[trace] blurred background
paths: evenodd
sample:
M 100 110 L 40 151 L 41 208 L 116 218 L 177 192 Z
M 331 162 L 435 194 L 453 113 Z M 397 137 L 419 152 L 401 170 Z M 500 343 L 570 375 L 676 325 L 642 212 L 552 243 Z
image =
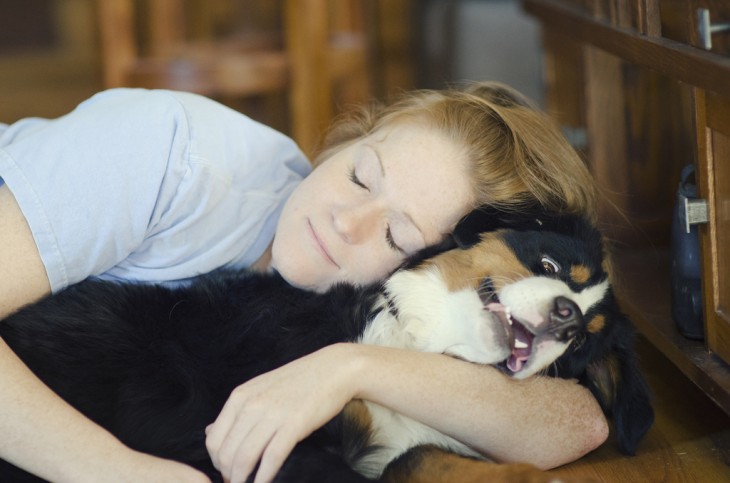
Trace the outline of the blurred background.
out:
M 522 13 L 518 0 L 23 0 L 0 0 L 0 122 L 9 123 L 27 116 L 57 117 L 99 90 L 117 86 L 159 87 L 195 91 L 207 95 L 295 137 L 307 152 L 312 150 L 317 138 L 332 117 L 354 103 L 369 99 L 384 99 L 407 88 L 436 88 L 467 80 L 491 79 L 505 81 L 542 103 L 539 33 L 536 21 Z

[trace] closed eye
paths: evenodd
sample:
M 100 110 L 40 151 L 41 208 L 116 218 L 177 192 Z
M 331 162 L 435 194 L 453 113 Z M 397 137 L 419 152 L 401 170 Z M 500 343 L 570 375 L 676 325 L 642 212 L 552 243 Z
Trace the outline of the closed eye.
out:
M 351 168 L 349 174 L 349 178 L 351 182 L 360 187 L 368 191 L 370 191 L 370 190 L 358 177 L 356 173 L 354 168 Z
M 395 250 L 401 254 L 405 255 L 407 253 L 401 247 L 396 244 L 391 231 L 390 226 L 388 226 L 386 230 L 386 238 L 387 242 L 391 249 Z

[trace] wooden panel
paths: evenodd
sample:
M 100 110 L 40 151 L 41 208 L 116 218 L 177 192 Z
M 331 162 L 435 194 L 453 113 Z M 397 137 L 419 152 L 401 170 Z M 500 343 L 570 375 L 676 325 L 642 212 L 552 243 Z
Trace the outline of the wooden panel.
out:
M 689 0 L 691 10 L 687 18 L 690 23 L 691 37 L 691 43 L 694 45 L 701 45 L 697 30 L 697 10 L 702 7 L 709 11 L 710 22 L 713 24 L 725 24 L 730 22 L 730 3 L 726 0 Z M 716 33 L 711 35 L 712 48 L 711 51 L 718 54 L 726 56 L 730 54 L 730 31 Z
M 286 39 L 292 67 L 292 89 L 290 94 L 293 107 L 292 112 L 292 132 L 298 143 L 305 153 L 311 154 L 333 115 L 332 102 L 328 91 L 319 87 L 329 82 L 328 53 L 324 48 L 311 48 L 312 45 L 323 46 L 328 45 L 329 29 L 326 13 L 326 0 L 287 0 L 285 4 L 285 27 L 287 34 Z
M 684 373 L 691 380 L 730 415 L 730 366 L 716 354 L 708 351 L 703 342 L 689 339 L 680 334 L 671 316 L 670 295 L 670 277 L 671 255 L 669 250 L 658 250 L 651 248 L 637 250 L 633 248 L 616 251 L 615 266 L 617 276 L 614 285 L 621 301 L 621 305 L 641 333 Z
M 720 56 L 671 40 L 641 35 L 633 30 L 612 27 L 609 23 L 597 20 L 575 8 L 567 7 L 557 0 L 524 0 L 525 10 L 536 16 L 551 28 L 612 53 L 631 63 L 651 68 L 677 80 L 730 97 L 730 58 Z
M 662 35 L 667 38 L 691 45 L 700 46 L 697 25 L 697 10 L 702 7 L 709 10 L 711 23 L 715 24 L 730 22 L 730 3 L 726 0 L 660 0 L 661 6 Z M 712 52 L 724 55 L 730 54 L 730 32 L 712 34 L 712 41 L 713 45 Z
M 612 239 L 626 237 L 614 230 L 625 225 L 622 219 L 629 206 L 629 171 L 627 167 L 626 141 L 623 84 L 620 59 L 595 48 L 587 47 L 585 60 L 586 100 L 586 120 L 590 149 L 590 167 L 601 191 L 599 202 L 599 217 L 606 226 L 607 233 Z
M 636 244 L 666 246 L 669 240 L 672 210 L 682 167 L 694 161 L 694 130 L 689 88 L 653 71 L 624 63 L 623 74 L 623 85 L 625 100 L 626 158 L 626 169 L 629 180 L 629 213 L 638 231 Z
M 599 213 L 603 229 L 611 239 L 633 246 L 668 245 L 673 204 L 682 166 L 693 162 L 694 131 L 689 89 L 653 71 L 624 63 L 618 58 L 595 48 L 587 47 L 585 60 L 586 122 L 588 133 L 590 167 L 602 191 Z
M 713 206 L 710 223 L 712 227 L 709 232 L 711 246 L 712 268 L 712 290 L 707 290 L 708 296 L 704 299 L 709 302 L 704 312 L 707 319 L 708 335 L 708 347 L 730 362 L 730 137 L 712 129 L 708 134 L 711 138 L 710 150 L 711 162 L 714 169 L 713 184 Z
M 716 353 L 726 361 L 730 361 L 730 140 L 728 123 L 730 119 L 730 99 L 707 93 L 697 88 L 695 95 L 696 99 L 697 133 L 699 186 L 699 195 L 708 201 L 709 215 L 709 223 L 700 227 L 700 236 L 702 252 L 703 304 L 706 337 L 708 348 Z
M 706 93 L 707 119 L 707 126 L 713 130 L 720 132 L 726 135 L 730 135 L 730 98 L 716 95 L 711 93 Z
M 586 124 L 585 115 L 585 92 L 584 63 L 583 46 L 564 35 L 551 29 L 544 29 L 542 37 L 544 50 L 543 55 L 544 81 L 546 93 L 546 111 L 563 126 L 567 126 L 573 128 L 584 129 Z
M 691 26 L 689 20 L 690 10 L 690 6 L 687 0 L 660 0 L 661 35 L 666 38 L 680 42 L 690 44 L 691 42 Z

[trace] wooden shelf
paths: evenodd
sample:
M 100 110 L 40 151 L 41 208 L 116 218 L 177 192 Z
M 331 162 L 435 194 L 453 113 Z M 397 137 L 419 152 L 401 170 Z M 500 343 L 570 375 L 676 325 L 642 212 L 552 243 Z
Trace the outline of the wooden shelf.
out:
M 622 307 L 635 324 L 638 330 L 661 352 L 670 360 L 692 381 L 726 412 L 730 415 L 730 366 L 705 348 L 704 342 L 687 339 L 679 333 L 671 316 L 670 299 L 670 256 L 668 250 L 645 250 L 622 250 L 616 253 L 615 262 L 618 277 L 616 290 L 622 302 Z
M 559 0 L 524 0 L 523 5 L 526 12 L 534 16 L 552 29 L 567 33 L 575 39 L 598 48 L 619 57 L 628 62 L 655 70 L 663 74 L 694 86 L 712 91 L 725 96 L 730 95 L 730 83 L 726 81 L 730 75 L 730 58 L 725 57 L 693 47 L 689 45 L 666 38 L 643 34 L 634 29 L 622 28 L 605 21 L 594 18 L 581 8 L 567 5 Z
M 728 306 L 728 225 L 720 215 L 729 197 L 728 186 L 730 150 L 730 82 L 730 59 L 720 47 L 714 53 L 693 46 L 700 35 L 693 19 L 696 7 L 709 2 L 662 2 L 639 0 L 588 2 L 580 0 L 522 0 L 524 10 L 540 21 L 545 34 L 547 110 L 563 125 L 585 127 L 588 140 L 587 159 L 600 188 L 607 198 L 604 223 L 617 231 L 608 235 L 626 248 L 617 257 L 618 288 L 625 309 L 642 334 L 683 373 L 730 415 L 730 319 L 720 308 Z M 669 221 L 680 169 L 694 158 L 699 197 L 707 200 L 710 217 L 707 228 L 701 229 L 703 301 L 705 308 L 707 343 L 687 339 L 679 333 L 671 315 L 670 258 L 668 250 L 644 249 L 621 231 L 636 226 L 649 233 L 647 221 L 655 220 L 668 226 L 651 228 L 649 242 L 667 246 Z M 713 14 L 722 19 L 730 17 L 728 2 L 713 3 Z M 627 217 L 611 217 L 614 208 Z

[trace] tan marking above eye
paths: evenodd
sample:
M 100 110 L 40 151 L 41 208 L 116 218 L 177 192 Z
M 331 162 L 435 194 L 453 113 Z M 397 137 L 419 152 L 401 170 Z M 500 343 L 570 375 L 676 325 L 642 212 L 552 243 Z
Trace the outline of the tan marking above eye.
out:
M 597 333 L 601 331 L 605 327 L 606 321 L 604 316 L 599 314 L 599 315 L 594 316 L 591 320 L 587 325 L 587 330 L 591 333 Z
M 572 280 L 579 284 L 583 284 L 587 282 L 590 278 L 591 272 L 587 266 L 581 265 L 573 265 L 571 268 L 570 275 Z
M 531 272 L 522 264 L 514 253 L 502 239 L 498 231 L 482 235 L 482 241 L 470 248 L 465 250 L 456 249 L 442 254 L 429 261 L 424 265 L 436 266 L 440 272 L 449 290 L 453 292 L 467 288 L 477 289 L 484 277 L 493 277 L 495 288 L 499 289 L 507 283 L 531 276 Z

